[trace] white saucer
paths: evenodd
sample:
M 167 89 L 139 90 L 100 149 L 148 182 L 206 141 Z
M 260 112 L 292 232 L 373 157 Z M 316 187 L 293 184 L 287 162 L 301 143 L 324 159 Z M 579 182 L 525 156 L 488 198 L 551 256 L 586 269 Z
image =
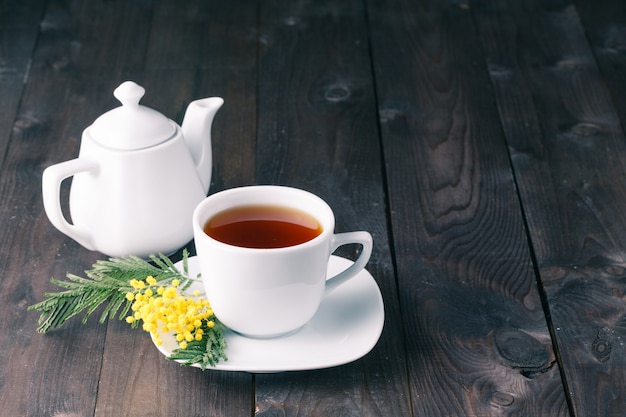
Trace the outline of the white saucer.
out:
M 363 270 L 356 276 L 332 292 L 324 299 L 312 320 L 296 332 L 279 338 L 267 339 L 248 338 L 229 330 L 224 334 L 228 346 L 225 352 L 229 359 L 206 369 L 263 373 L 317 369 L 336 366 L 348 363 L 360 358 L 369 352 L 376 344 L 381 334 L 384 320 L 384 310 L 382 297 L 378 286 L 367 270 Z M 332 255 L 328 267 L 328 275 L 332 276 L 351 265 L 353 261 Z M 178 347 L 173 334 L 162 334 L 162 346 L 156 346 L 167 357 Z M 196 257 L 189 257 L 189 276 L 194 277 L 200 272 Z M 197 289 L 203 292 L 202 283 L 196 282 L 188 289 L 190 293 Z M 182 270 L 182 262 L 175 265 Z

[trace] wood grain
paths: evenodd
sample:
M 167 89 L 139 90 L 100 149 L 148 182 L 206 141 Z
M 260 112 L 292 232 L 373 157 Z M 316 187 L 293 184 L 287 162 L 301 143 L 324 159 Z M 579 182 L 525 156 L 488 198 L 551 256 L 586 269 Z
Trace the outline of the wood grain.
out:
M 4 1 L 0 2 L 0 90 L 2 94 L 2 100 L 0 100 L 0 161 L 4 161 L 4 156 L 13 128 L 20 129 L 33 121 L 28 120 L 21 120 L 14 126 L 16 114 L 18 107 L 29 72 L 32 53 L 39 29 L 39 20 L 44 8 L 44 1 L 35 0 L 33 1 L 16 2 Z
M 489 1 L 476 11 L 507 139 L 542 283 L 546 293 L 562 364 L 575 415 L 619 416 L 626 410 L 626 398 L 623 393 L 626 380 L 623 343 L 626 306 L 624 302 L 624 240 L 622 231 L 626 225 L 626 217 L 622 209 L 626 196 L 623 178 L 626 173 L 624 135 L 574 7 L 564 2 L 526 2 L 524 11 L 511 12 L 505 7 L 494 12 Z
M 14 208 L 4 203 L 4 218 L 13 217 L 23 225 L 36 221 L 36 230 L 44 234 L 19 241 L 34 247 L 4 249 L 3 253 L 18 251 L 21 256 L 10 258 L 5 269 L 15 277 L 5 284 L 16 291 L 14 308 L 27 306 L 37 301 L 46 290 L 50 290 L 49 277 L 63 278 L 67 271 L 79 273 L 103 255 L 86 251 L 51 227 L 41 209 L 40 175 L 46 165 L 77 157 L 81 131 L 101 113 L 117 105 L 112 95 L 113 88 L 127 77 L 146 83 L 147 90 L 155 82 L 154 95 L 167 94 L 172 101 L 158 109 L 175 119 L 174 106 L 183 106 L 178 97 L 190 100 L 208 93 L 208 86 L 197 81 L 203 77 L 218 85 L 230 72 L 221 71 L 220 77 L 198 74 L 195 68 L 167 69 L 167 74 L 158 71 L 145 75 L 144 66 L 153 13 L 150 3 L 120 2 L 105 5 L 99 2 L 62 4 L 51 2 L 43 19 L 28 85 L 23 96 L 18 120 L 31 120 L 12 137 L 14 145 L 8 152 L 8 159 L 21 165 L 7 164 L 2 184 L 3 194 L 16 207 L 27 207 L 28 211 L 11 216 L 8 211 Z M 77 323 L 55 332 L 56 337 L 33 336 L 32 349 L 20 354 L 36 326 L 34 314 L 29 314 L 29 323 L 13 322 L 9 333 L 23 327 L 24 338 L 2 339 L 4 350 L 13 360 L 4 367 L 5 383 L 28 394 L 4 409 L 10 415 L 51 415 L 72 413 L 82 415 L 177 415 L 181 403 L 188 403 L 181 413 L 236 415 L 249 415 L 251 408 L 249 395 L 251 380 L 250 375 L 193 372 L 166 361 L 152 345 L 147 334 L 127 329 L 123 324 L 113 323 L 107 328 L 92 321 L 84 327 Z M 252 126 L 252 130 L 238 138 L 254 137 L 254 124 L 233 124 L 233 132 L 240 132 L 243 126 Z M 23 273 L 35 276 L 36 284 L 23 290 Z M 32 270 L 38 260 L 46 266 L 36 273 Z M 250 103 L 247 97 L 238 100 L 231 94 L 234 103 Z M 35 381 L 37 389 L 19 388 Z M 5 396 L 15 396 L 15 390 L 2 390 Z M 190 385 L 205 395 L 199 396 L 188 389 Z M 252 57 L 254 62 L 256 44 L 252 43 Z M 101 35 L 98 39 L 91 36 L 92 30 Z M 9 233 L 18 233 L 20 228 L 10 228 Z M 32 261 L 33 248 L 40 252 Z M 63 378 L 68 373 L 81 378 Z M 26 272 L 16 272 L 25 265 Z M 34 219 L 26 223 L 25 215 Z
M 51 59 L 50 41 L 54 37 L 64 48 L 69 42 L 65 25 L 71 25 L 68 20 L 60 19 L 61 11 L 50 8 L 49 13 L 35 27 L 37 32 L 31 35 L 38 37 L 27 81 L 16 115 L 0 178 L 0 214 L 3 220 L 0 243 L 2 279 L 0 286 L 3 295 L 2 312 L 0 358 L 0 394 L 3 404 L 2 414 L 30 416 L 69 414 L 82 415 L 93 414 L 100 370 L 104 333 L 93 321 L 84 326 L 79 323 L 71 323 L 62 331 L 43 336 L 34 333 L 37 326 L 37 314 L 25 312 L 27 306 L 38 301 L 43 293 L 52 289 L 49 279 L 52 275 L 62 279 L 68 271 L 81 271 L 92 263 L 95 255 L 87 253 L 50 227 L 41 204 L 41 173 L 44 167 L 76 152 L 77 138 L 71 134 L 73 121 L 67 115 L 81 115 L 80 94 L 67 94 L 70 76 L 65 65 L 56 65 L 60 60 Z M 31 9 L 42 17 L 44 9 Z M 55 58 L 60 58 L 63 52 L 59 51 Z M 91 89 L 81 92 L 88 95 Z
M 406 330 L 410 380 L 414 414 L 422 416 L 513 415 L 566 416 L 568 409 L 538 291 L 508 156 L 477 33 L 468 2 L 395 2 L 391 5 L 371 0 L 368 4 L 372 47 L 389 192 L 391 218 L 403 316 Z
M 626 414 L 626 260 L 625 255 L 626 151 L 625 4 L 609 0 L 348 0 L 341 2 L 326 0 L 188 0 L 183 3 L 164 0 L 0 0 L 0 331 L 0 416 L 482 416 L 622 416 Z M 226 98 L 212 126 L 214 166 L 210 192 L 247 184 L 282 184 L 304 188 L 325 198 L 337 214 L 337 231 L 368 230 L 374 235 L 374 252 L 367 268 L 382 289 L 386 318 L 382 337 L 371 353 L 353 363 L 324 370 L 257 375 L 184 368 L 163 358 L 144 332 L 134 330 L 121 321 L 83 324 L 77 319 L 46 335 L 36 334 L 37 314 L 25 309 L 55 288 L 49 280 L 85 270 L 104 255 L 86 250 L 53 228 L 42 210 L 41 177 L 44 167 L 77 157 L 83 130 L 101 113 L 119 105 L 111 91 L 128 78 L 147 88 L 142 102 L 180 123 L 189 101 L 212 95 Z M 359 248 L 341 249 L 341 256 L 354 257 Z
M 394 275 L 386 229 L 384 187 L 380 173 L 381 159 L 371 73 L 368 61 L 368 43 L 362 2 L 356 1 L 339 3 L 331 1 L 265 1 L 261 3 L 260 26 L 261 47 L 260 56 L 257 161 L 257 182 L 299 187 L 317 194 L 326 200 L 336 213 L 337 231 L 368 230 L 374 237 L 374 254 L 367 268 L 377 280 L 383 294 L 386 316 L 383 336 L 372 352 L 357 362 L 328 370 L 282 375 L 257 375 L 256 380 L 256 408 L 258 416 L 282 415 L 287 416 L 369 416 L 410 415 L 403 348 L 403 340 Z
M 258 41 L 257 32 L 257 5 L 255 0 L 243 0 L 238 1 L 220 0 L 187 2 L 184 8 L 174 2 L 160 1 L 154 11 L 152 26 L 165 29 L 151 31 L 146 60 L 146 84 L 156 92 L 147 102 L 166 113 L 180 124 L 188 103 L 195 99 L 211 96 L 223 97 L 225 102 L 214 121 L 212 129 L 214 168 L 210 193 L 226 188 L 254 183 L 256 174 L 257 58 Z
M 256 124 L 255 119 L 244 116 L 256 113 L 255 87 L 256 43 L 243 36 L 232 36 L 230 44 L 226 44 L 222 35 L 224 27 L 236 26 L 242 35 L 256 28 L 256 7 L 248 8 L 250 3 L 190 1 L 185 3 L 185 7 L 166 1 L 156 3 L 150 14 L 149 31 L 146 47 L 146 68 L 138 77 L 147 92 L 145 103 L 181 123 L 187 105 L 191 100 L 212 96 L 221 96 L 225 98 L 224 108 L 218 111 L 213 129 L 215 173 L 210 191 L 250 181 L 254 171 L 254 160 L 248 149 L 249 144 L 254 144 Z M 250 374 L 189 369 L 167 361 L 156 349 L 147 334 L 133 330 L 122 324 L 114 323 L 108 326 L 96 416 L 135 416 L 144 415 L 183 416 L 192 415 L 249 416 L 252 408 L 251 395 L 253 379 Z M 237 162 L 229 158 L 228 152 L 237 155 Z M 239 80 L 236 84 L 228 82 L 235 77 Z
M 607 88 L 621 122 L 622 128 L 626 125 L 626 76 L 626 57 L 624 53 L 626 49 L 626 3 L 608 0 L 593 1 L 589 0 L 575 0 L 573 2 L 579 15 L 586 36 L 589 41 L 593 54 L 598 64 L 601 76 Z

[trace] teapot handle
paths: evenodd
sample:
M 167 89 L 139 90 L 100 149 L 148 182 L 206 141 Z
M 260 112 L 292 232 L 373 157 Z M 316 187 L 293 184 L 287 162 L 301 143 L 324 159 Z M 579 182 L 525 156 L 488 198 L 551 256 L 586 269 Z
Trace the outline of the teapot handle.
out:
M 68 222 L 62 212 L 60 199 L 61 185 L 63 180 L 80 172 L 97 173 L 99 167 L 96 163 L 84 158 L 78 158 L 54 165 L 49 167 L 44 170 L 42 178 L 42 188 L 44 209 L 51 223 L 60 231 L 75 240 L 89 250 L 95 250 L 91 237 L 87 230 L 82 229 Z

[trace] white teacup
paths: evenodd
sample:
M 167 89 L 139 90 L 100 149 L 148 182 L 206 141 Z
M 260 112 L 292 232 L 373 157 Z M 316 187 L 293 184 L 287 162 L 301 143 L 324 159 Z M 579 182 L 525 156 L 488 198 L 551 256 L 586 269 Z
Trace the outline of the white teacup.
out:
M 302 190 L 288 187 L 264 185 L 241 187 L 219 192 L 204 199 L 196 208 L 193 215 L 194 238 L 205 290 L 215 314 L 224 324 L 233 330 L 246 336 L 267 338 L 284 335 L 299 329 L 313 317 L 321 301 L 325 295 L 360 272 L 368 262 L 372 251 L 372 236 L 367 232 L 363 231 L 334 234 L 335 219 L 331 208 L 318 196 Z M 266 210 L 269 206 L 278 213 L 284 210 L 300 212 L 297 217 L 311 217 L 319 224 L 318 232 L 311 231 L 315 236 L 302 243 L 281 242 L 289 246 L 267 248 L 268 243 L 248 243 L 233 232 L 227 232 L 223 237 L 216 233 L 222 225 L 218 218 L 229 212 L 241 221 L 258 215 L 234 213 L 238 210 L 253 212 Z M 354 243 L 362 245 L 362 250 L 357 260 L 343 272 L 327 279 L 327 267 L 331 254 L 340 246 Z M 271 232 L 255 232 L 245 229 L 244 237 L 264 237 L 274 233 L 275 225 L 271 225 Z M 216 230 L 208 232 L 215 236 L 211 238 L 204 230 L 209 220 Z M 240 226 L 246 228 L 254 226 L 248 223 Z M 248 247 L 256 245 L 264 247 Z

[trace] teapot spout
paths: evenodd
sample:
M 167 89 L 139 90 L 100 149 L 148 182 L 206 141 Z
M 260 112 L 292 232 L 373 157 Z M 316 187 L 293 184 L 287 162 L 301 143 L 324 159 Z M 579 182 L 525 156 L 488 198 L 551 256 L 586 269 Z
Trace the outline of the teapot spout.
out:
M 219 97 L 212 97 L 194 101 L 190 103 L 186 111 L 181 128 L 185 141 L 194 161 L 197 173 L 206 193 L 208 191 L 210 184 L 212 169 L 211 128 L 214 117 L 217 112 L 225 101 Z

